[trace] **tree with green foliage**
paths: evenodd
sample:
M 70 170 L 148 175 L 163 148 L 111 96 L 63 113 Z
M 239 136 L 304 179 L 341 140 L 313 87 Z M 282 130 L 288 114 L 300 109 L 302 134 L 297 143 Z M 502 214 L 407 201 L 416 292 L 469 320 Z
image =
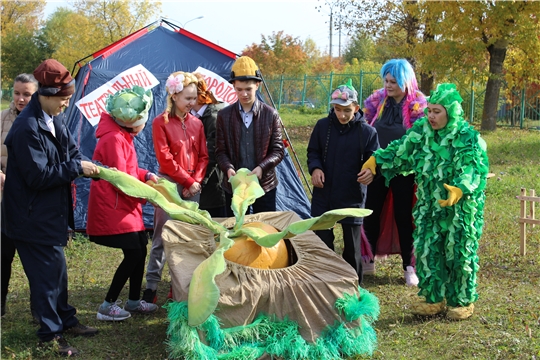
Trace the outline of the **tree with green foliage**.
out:
M 300 75 L 306 73 L 306 65 L 308 56 L 303 47 L 301 40 L 290 35 L 284 34 L 284 31 L 274 32 L 269 36 L 261 35 L 261 44 L 254 43 L 243 51 L 242 55 L 251 57 L 257 63 L 263 74 L 270 75 Z
M 346 47 L 343 56 L 343 60 L 348 63 L 352 63 L 353 59 L 356 59 L 360 62 L 370 60 L 373 58 L 375 51 L 375 45 L 373 40 L 365 33 L 361 31 L 357 31 L 351 38 L 349 43 Z
M 348 0 L 336 0 L 346 20 L 345 25 L 352 29 L 359 28 L 376 37 L 378 44 L 393 41 L 381 39 L 390 38 L 389 34 L 402 36 L 402 40 L 395 44 L 394 49 L 401 55 L 396 57 L 407 58 L 422 76 L 421 90 L 428 93 L 427 85 L 433 82 L 433 76 L 444 77 L 449 76 L 460 78 L 472 76 L 474 70 L 477 76 L 487 76 L 481 130 L 494 130 L 500 90 L 503 78 L 510 84 L 524 86 L 526 82 L 539 82 L 538 76 L 540 65 L 538 61 L 540 46 L 538 13 L 540 15 L 540 2 L 514 1 L 459 1 L 445 2 L 392 0 L 383 2 L 372 0 L 352 3 Z M 512 66 L 509 72 L 505 67 L 505 62 L 508 52 L 512 54 Z
M 11 86 L 13 79 L 19 74 L 24 72 L 31 73 L 34 69 L 42 60 L 50 55 L 50 52 L 39 36 L 38 31 L 40 23 L 39 19 L 43 16 L 44 9 L 46 4 L 44 0 L 37 1 L 3 1 L 0 6 L 1 10 L 1 54 L 2 82 Z

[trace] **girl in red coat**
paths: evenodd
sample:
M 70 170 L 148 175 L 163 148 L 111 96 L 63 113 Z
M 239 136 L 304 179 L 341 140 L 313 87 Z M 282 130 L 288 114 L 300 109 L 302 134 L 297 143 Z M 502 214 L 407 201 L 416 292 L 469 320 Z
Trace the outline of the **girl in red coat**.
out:
M 103 304 L 98 308 L 97 320 L 118 321 L 129 318 L 132 313 L 151 313 L 157 311 L 157 305 L 140 300 L 140 291 L 142 283 L 147 252 L 147 238 L 142 216 L 142 200 L 125 195 L 106 181 L 99 180 L 91 182 L 89 200 L 87 232 L 91 241 L 104 246 L 123 249 L 124 258 L 117 269 Z M 144 182 L 151 180 L 157 183 L 157 177 L 147 170 L 139 168 L 133 138 L 144 128 L 153 99 L 151 91 L 134 85 L 132 89 L 124 89 L 107 98 L 106 107 L 107 113 L 103 112 L 96 131 L 97 145 L 94 152 L 93 159 L 107 166 L 129 174 Z M 129 297 L 123 309 L 118 306 L 121 301 L 116 299 L 129 278 Z
M 197 87 L 198 80 L 193 74 L 179 71 L 170 75 L 166 83 L 166 89 L 168 93 L 167 104 L 167 109 L 153 120 L 152 132 L 154 147 L 159 166 L 159 175 L 177 184 L 177 190 L 183 199 L 199 202 L 201 189 L 201 183 L 204 178 L 209 160 L 204 127 L 201 121 L 190 113 L 198 98 Z M 156 302 L 157 285 L 161 280 L 165 257 L 162 240 L 162 229 L 165 222 L 171 218 L 160 207 L 155 207 L 154 220 L 154 232 L 151 251 L 146 274 L 147 285 L 142 298 L 148 302 Z M 171 291 L 168 297 L 172 297 Z

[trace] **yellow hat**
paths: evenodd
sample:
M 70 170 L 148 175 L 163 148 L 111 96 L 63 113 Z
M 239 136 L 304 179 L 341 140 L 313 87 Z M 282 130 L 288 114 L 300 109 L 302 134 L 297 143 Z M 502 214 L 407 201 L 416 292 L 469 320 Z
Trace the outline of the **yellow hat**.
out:
M 229 81 L 231 83 L 236 80 L 244 81 L 251 80 L 262 81 L 261 74 L 257 66 L 254 61 L 250 57 L 246 56 L 242 56 L 237 59 L 233 65 L 231 71 L 231 77 Z

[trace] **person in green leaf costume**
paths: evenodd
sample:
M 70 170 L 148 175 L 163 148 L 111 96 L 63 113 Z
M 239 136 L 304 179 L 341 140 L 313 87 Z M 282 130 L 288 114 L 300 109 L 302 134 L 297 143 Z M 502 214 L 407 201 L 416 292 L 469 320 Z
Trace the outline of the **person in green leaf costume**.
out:
M 483 212 L 485 197 L 484 191 L 488 172 L 488 160 L 485 142 L 477 131 L 463 119 L 462 99 L 454 84 L 447 83 L 438 85 L 436 90 L 431 92 L 425 112 L 426 116 L 416 121 L 411 129 L 401 138 L 390 143 L 387 148 L 379 150 L 363 165 L 374 173 L 379 170 L 387 182 L 397 175 L 415 174 L 418 200 L 414 207 L 413 214 L 416 227 L 414 231 L 414 245 L 417 262 L 416 268 L 419 279 L 419 295 L 426 298 L 412 305 L 412 312 L 417 315 L 433 315 L 447 311 L 447 317 L 455 320 L 466 319 L 472 315 L 478 295 L 476 291 L 476 275 L 479 268 L 477 251 L 484 221 Z

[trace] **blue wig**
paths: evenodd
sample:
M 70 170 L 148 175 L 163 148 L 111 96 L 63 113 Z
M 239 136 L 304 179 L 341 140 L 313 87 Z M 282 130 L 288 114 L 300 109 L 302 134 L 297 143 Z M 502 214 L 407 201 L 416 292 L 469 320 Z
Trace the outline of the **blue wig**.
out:
M 381 69 L 380 75 L 384 79 L 388 73 L 395 78 L 398 85 L 403 92 L 407 92 L 409 95 L 414 94 L 418 90 L 418 86 L 416 78 L 414 71 L 412 67 L 408 61 L 404 59 L 391 59 L 384 64 Z

